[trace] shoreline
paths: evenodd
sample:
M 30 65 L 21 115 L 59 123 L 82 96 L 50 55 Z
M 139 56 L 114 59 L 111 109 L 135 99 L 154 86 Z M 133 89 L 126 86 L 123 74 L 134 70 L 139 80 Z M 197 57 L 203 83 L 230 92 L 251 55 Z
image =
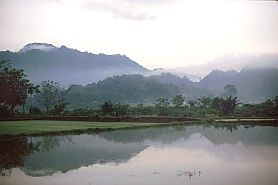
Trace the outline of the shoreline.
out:
M 93 133 L 97 133 L 105 131 L 109 131 L 123 129 L 136 129 L 154 127 L 172 126 L 183 125 L 193 125 L 216 126 L 224 126 L 222 127 L 238 126 L 242 125 L 246 127 L 259 126 L 271 126 L 278 127 L 278 118 L 269 118 L 257 119 L 251 118 L 237 119 L 233 119 L 225 119 L 207 120 L 203 119 L 195 120 L 163 122 L 122 122 L 118 121 L 110 122 L 109 121 L 103 122 L 86 121 L 62 120 L 44 120 L 46 119 L 21 120 L 11 121 L 13 120 L 5 121 L 0 121 L 0 137 L 19 136 L 32 136 L 51 135 L 74 134 Z
M 177 122 L 165 123 L 143 123 L 121 122 L 98 122 L 76 121 L 64 121 L 42 120 L 30 120 L 26 121 L 20 120 L 22 121 L 0 121 L 0 137 L 13 136 L 33 136 L 63 134 L 73 134 L 92 133 L 96 133 L 105 131 L 109 131 L 123 129 L 132 129 L 143 128 L 167 126 L 172 125 L 176 125 L 181 124 Z

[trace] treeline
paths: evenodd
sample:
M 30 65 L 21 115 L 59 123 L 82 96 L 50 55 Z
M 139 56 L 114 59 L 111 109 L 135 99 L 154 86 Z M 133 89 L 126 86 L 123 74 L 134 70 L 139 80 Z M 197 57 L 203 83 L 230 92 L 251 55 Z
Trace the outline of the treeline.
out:
M 234 116 L 245 117 L 269 117 L 278 116 L 278 97 L 258 104 L 241 104 L 236 97 L 238 93 L 236 87 L 229 84 L 224 87 L 225 92 L 221 96 L 211 97 L 202 97 L 198 99 L 191 100 L 181 95 L 179 90 L 174 85 L 168 84 L 163 84 L 153 79 L 149 79 L 141 75 L 124 75 L 106 79 L 96 84 L 92 84 L 88 85 L 84 88 L 79 86 L 72 86 L 66 90 L 62 89 L 58 83 L 51 81 L 44 81 L 37 87 L 29 81 L 23 71 L 11 67 L 8 62 L 2 61 L 0 64 L 0 116 L 12 116 L 15 112 L 19 115 L 53 115 L 76 116 L 112 116 L 116 117 L 131 116 L 166 116 L 177 117 L 213 117 L 217 116 L 228 117 Z M 85 102 L 91 102 L 91 106 L 79 104 L 78 101 Z M 146 100 L 142 103 L 135 103 L 142 100 Z
M 239 117 L 273 117 L 278 116 L 278 97 L 276 97 L 272 100 L 268 100 L 259 104 L 242 104 L 238 103 L 237 98 L 232 96 L 224 97 L 203 97 L 195 101 L 185 101 L 185 97 L 178 95 L 169 100 L 166 98 L 159 98 L 154 105 L 147 105 L 139 104 L 135 106 L 131 106 L 127 104 L 115 103 L 111 102 L 111 100 L 106 101 L 97 108 L 79 108 L 72 110 L 66 110 L 62 115 L 73 116 L 140 116 L 163 116 L 168 117 L 204 117 L 208 118 L 212 117 L 230 117 L 234 116 Z

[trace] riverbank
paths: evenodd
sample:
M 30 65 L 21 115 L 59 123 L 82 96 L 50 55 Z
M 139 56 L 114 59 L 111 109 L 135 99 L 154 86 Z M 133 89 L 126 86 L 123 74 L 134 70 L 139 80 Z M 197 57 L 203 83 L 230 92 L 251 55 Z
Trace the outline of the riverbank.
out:
M 228 124 L 239 125 L 254 126 L 258 125 L 263 126 L 278 126 L 278 118 L 232 118 L 226 119 L 228 118 L 223 118 L 221 119 L 216 119 L 212 122 L 215 122 L 217 124 L 223 124 L 227 125 Z
M 161 126 L 166 125 L 177 124 L 176 122 L 168 123 L 145 123 L 123 122 L 99 122 L 77 121 L 64 121 L 42 120 L 27 120 L 23 121 L 0 121 L 0 136 L 9 135 L 38 135 L 66 133 L 83 133 L 93 131 L 95 132 L 100 131 L 120 129 L 140 128 L 145 127 Z
M 16 117 L 0 118 L 0 121 L 12 121 L 33 120 L 44 120 L 65 121 L 78 121 L 99 122 L 115 122 L 142 123 L 167 123 L 174 122 L 195 121 L 202 121 L 202 119 L 200 119 L 189 117 L 181 117 L 151 116 L 100 116 L 26 116 L 22 117 Z
M 77 133 L 98 132 L 102 131 L 120 129 L 129 129 L 149 127 L 159 126 L 176 125 L 183 125 L 200 124 L 212 126 L 214 125 L 221 126 L 237 126 L 241 125 L 250 126 L 258 126 L 256 125 L 265 126 L 278 126 L 278 118 L 266 118 L 262 119 L 254 118 L 245 118 L 243 119 L 218 119 L 214 120 L 188 119 L 185 121 L 177 121 L 175 120 L 171 122 L 168 119 L 168 122 L 118 122 L 113 121 L 107 122 L 82 121 L 78 121 L 46 120 L 39 120 L 35 119 L 31 120 L 9 121 L 0 121 L 0 136 L 17 135 L 41 135 L 54 134 Z

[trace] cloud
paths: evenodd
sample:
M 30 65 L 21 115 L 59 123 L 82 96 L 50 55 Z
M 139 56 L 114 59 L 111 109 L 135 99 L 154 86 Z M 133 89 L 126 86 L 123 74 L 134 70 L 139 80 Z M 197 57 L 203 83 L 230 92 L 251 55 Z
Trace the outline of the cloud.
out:
M 155 7 L 160 6 L 171 3 L 177 2 L 179 0 L 77 0 L 79 1 L 71 0 L 73 1 L 65 0 L 39 0 L 42 1 L 49 2 L 53 2 L 65 5 L 69 3 L 73 3 L 94 11 L 100 11 L 104 13 L 109 13 L 113 16 L 117 18 L 121 18 L 126 19 L 143 21 L 148 20 L 152 20 L 156 19 L 154 12 L 149 10 L 150 7 Z
M 122 0 L 122 1 L 132 4 L 142 5 L 147 6 L 151 5 L 155 6 L 167 4 L 176 2 L 177 1 L 179 0 Z
M 156 19 L 156 17 L 152 11 L 148 11 L 149 7 L 160 6 L 178 1 L 179 0 L 92 0 L 86 1 L 84 0 L 82 4 L 87 8 L 112 14 L 114 17 L 127 19 L 144 21 L 145 20 L 152 20 Z
M 155 18 L 155 16 L 143 10 L 142 7 L 141 7 L 127 3 L 124 3 L 121 1 L 106 2 L 100 1 L 92 1 L 82 4 L 87 8 L 112 14 L 113 16 L 117 18 L 121 18 L 135 20 L 141 20 L 139 21 L 146 20 L 154 20 Z

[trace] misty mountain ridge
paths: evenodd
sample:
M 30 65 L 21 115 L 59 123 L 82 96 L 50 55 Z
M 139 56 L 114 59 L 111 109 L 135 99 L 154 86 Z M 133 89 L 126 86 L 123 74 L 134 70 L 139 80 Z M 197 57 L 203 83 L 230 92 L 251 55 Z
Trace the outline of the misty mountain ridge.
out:
M 278 53 L 269 53 L 255 54 L 242 53 L 238 54 L 233 54 L 225 55 L 214 60 L 208 63 L 201 65 L 191 65 L 189 66 L 172 69 L 172 71 L 187 73 L 197 76 L 202 77 L 202 78 L 209 74 L 212 71 L 216 69 L 224 71 L 234 70 L 239 71 L 243 69 L 254 68 L 278 68 Z
M 220 58 L 206 65 L 214 68 L 203 79 L 193 82 L 188 74 L 194 73 L 194 70 L 181 72 L 161 68 L 154 70 L 149 70 L 124 55 L 115 54 L 117 55 L 95 54 L 68 48 L 65 46 L 57 47 L 51 44 L 41 43 L 32 43 L 24 46 L 19 52 L 0 51 L 0 60 L 10 60 L 13 67 L 23 69 L 33 83 L 39 84 L 41 81 L 48 80 L 58 81 L 64 87 L 68 87 L 72 84 L 83 85 L 79 87 L 90 93 L 101 92 L 105 92 L 102 86 L 98 86 L 97 91 L 91 92 L 93 88 L 83 88 L 84 85 L 96 83 L 102 84 L 103 80 L 112 86 L 115 83 L 126 83 L 130 84 L 134 83 L 133 90 L 139 89 L 135 87 L 139 83 L 146 83 L 139 92 L 146 95 L 138 99 L 138 102 L 145 102 L 148 100 L 154 101 L 158 97 L 152 96 L 148 97 L 147 94 L 151 94 L 154 89 L 150 87 L 153 82 L 162 92 L 160 94 L 169 97 L 177 93 L 182 94 L 189 99 L 195 99 L 204 96 L 222 95 L 225 85 L 230 84 L 235 85 L 239 92 L 239 97 L 242 101 L 249 102 L 255 102 L 264 101 L 265 99 L 272 98 L 278 94 L 278 54 L 267 54 L 254 56 L 246 55 L 232 55 Z M 132 100 L 134 96 L 121 99 L 114 94 L 116 101 L 122 101 L 137 102 Z M 148 77 L 146 78 L 131 76 L 129 82 L 127 79 L 130 74 L 142 74 Z M 220 70 L 228 66 L 231 68 L 239 67 L 235 70 Z M 120 88 L 125 91 L 133 92 L 123 85 Z M 168 92 L 166 87 L 172 87 L 175 91 Z M 124 74 L 128 75 L 121 78 L 117 76 Z M 196 76 L 192 75 L 191 77 L 199 78 Z M 153 89 L 149 91 L 144 88 Z M 172 86 L 165 86 L 162 84 L 170 85 Z M 113 92 L 118 92 L 114 88 Z M 239 62 L 244 60 L 243 64 Z M 154 83 L 156 80 L 159 84 Z M 240 66 L 244 66 L 243 68 L 239 68 Z M 87 85 L 91 87 L 95 85 Z M 109 89 L 107 84 L 105 87 Z
M 187 100 L 195 100 L 204 96 L 208 97 L 221 96 L 225 93 L 224 87 L 229 84 L 233 85 L 237 88 L 239 101 L 243 103 L 255 103 L 264 101 L 271 98 L 271 99 L 278 95 L 278 87 L 277 83 L 278 79 L 278 69 L 272 68 L 266 68 L 262 69 L 244 69 L 239 72 L 232 70 L 228 71 L 214 70 L 212 72 L 199 82 L 191 82 L 187 77 L 182 77 L 169 73 L 163 73 L 159 75 L 154 75 L 146 77 L 142 75 L 124 75 L 109 77 L 102 81 L 84 86 L 78 85 L 74 85 L 69 88 L 66 95 L 68 101 L 73 104 L 83 106 L 91 106 L 96 105 L 106 100 L 110 99 L 115 102 L 127 103 L 131 104 L 142 103 L 147 104 L 154 103 L 159 98 L 166 98 L 170 99 L 176 95 L 180 94 L 186 97 Z
M 234 70 L 226 71 L 214 70 L 204 78 L 197 84 L 198 87 L 207 89 L 218 95 L 222 93 L 225 86 L 229 84 L 235 85 L 239 93 L 238 96 L 243 102 L 260 102 L 270 98 L 272 98 L 278 95 L 278 68 L 244 68 L 239 72 Z
M 57 47 L 53 46 L 55 45 L 44 43 L 30 43 L 26 45 L 21 49 L 18 51 L 21 53 L 36 49 L 48 52 L 49 51 L 55 49 L 57 49 Z
M 78 50 L 65 47 L 67 46 L 55 47 L 54 45 L 43 43 L 32 43 L 24 46 L 19 52 L 3 51 L 0 52 L 0 60 L 10 60 L 13 67 L 23 69 L 33 83 L 39 84 L 41 81 L 48 80 L 58 81 L 62 86 L 68 86 L 71 84 L 80 84 L 84 85 L 104 79 L 115 75 L 145 73 L 150 71 L 126 56 L 117 54 L 113 55 L 99 54 L 95 54 L 87 52 L 82 52 Z

